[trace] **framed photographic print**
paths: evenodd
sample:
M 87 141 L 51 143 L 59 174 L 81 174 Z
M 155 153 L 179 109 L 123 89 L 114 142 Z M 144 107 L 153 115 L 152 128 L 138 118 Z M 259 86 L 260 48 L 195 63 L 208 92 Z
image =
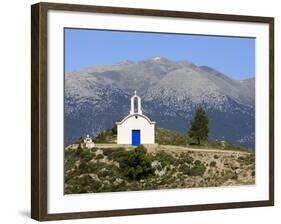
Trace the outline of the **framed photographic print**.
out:
M 189 12 L 48 3 L 32 4 L 32 75 L 32 218 L 42 221 L 51 220 L 177 212 L 232 208 L 270 206 L 274 205 L 274 18 Z

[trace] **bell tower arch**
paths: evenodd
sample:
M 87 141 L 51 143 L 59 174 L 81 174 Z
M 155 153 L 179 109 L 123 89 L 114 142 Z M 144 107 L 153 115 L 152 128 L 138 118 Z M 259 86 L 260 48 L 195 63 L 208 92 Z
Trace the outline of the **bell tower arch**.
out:
M 134 94 L 131 98 L 131 107 L 130 114 L 141 114 L 142 116 L 141 100 L 141 98 L 137 95 L 137 91 L 135 89 Z M 135 100 L 137 100 L 137 105 L 136 105 L 137 107 L 135 111 L 135 108 Z

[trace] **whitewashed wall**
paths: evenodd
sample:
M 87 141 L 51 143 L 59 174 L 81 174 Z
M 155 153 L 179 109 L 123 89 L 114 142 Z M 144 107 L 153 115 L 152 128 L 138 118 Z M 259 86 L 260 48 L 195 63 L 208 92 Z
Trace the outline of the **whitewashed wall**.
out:
M 137 120 L 134 115 L 130 117 L 121 124 L 117 124 L 117 144 L 131 144 L 132 142 L 132 130 L 140 130 L 140 138 L 141 144 L 154 144 L 155 142 L 155 123 L 150 123 L 147 119 L 142 116 L 137 115 Z

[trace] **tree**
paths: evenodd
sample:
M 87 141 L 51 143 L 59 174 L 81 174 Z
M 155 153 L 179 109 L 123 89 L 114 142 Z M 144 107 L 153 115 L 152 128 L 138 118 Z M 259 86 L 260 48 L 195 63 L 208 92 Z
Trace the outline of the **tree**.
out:
M 112 128 L 111 130 L 113 135 L 116 135 L 117 133 L 117 125 L 115 124 Z
M 198 145 L 200 145 L 202 139 L 203 140 L 204 140 L 208 138 L 209 129 L 208 124 L 208 118 L 204 109 L 203 109 L 200 105 L 196 111 L 195 115 L 191 122 L 191 126 L 189 131 L 188 132 L 189 137 L 190 137 L 197 140 Z

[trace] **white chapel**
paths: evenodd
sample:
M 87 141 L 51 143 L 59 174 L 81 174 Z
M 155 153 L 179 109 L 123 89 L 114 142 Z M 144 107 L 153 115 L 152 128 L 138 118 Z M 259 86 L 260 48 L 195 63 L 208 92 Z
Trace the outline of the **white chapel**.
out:
M 128 115 L 120 122 L 116 122 L 117 128 L 117 144 L 129 144 L 135 146 L 142 144 L 155 144 L 155 126 L 156 122 L 152 121 L 146 116 L 143 114 L 141 104 L 141 98 L 137 95 L 135 90 L 135 94 L 131 97 L 131 109 L 129 115 Z

